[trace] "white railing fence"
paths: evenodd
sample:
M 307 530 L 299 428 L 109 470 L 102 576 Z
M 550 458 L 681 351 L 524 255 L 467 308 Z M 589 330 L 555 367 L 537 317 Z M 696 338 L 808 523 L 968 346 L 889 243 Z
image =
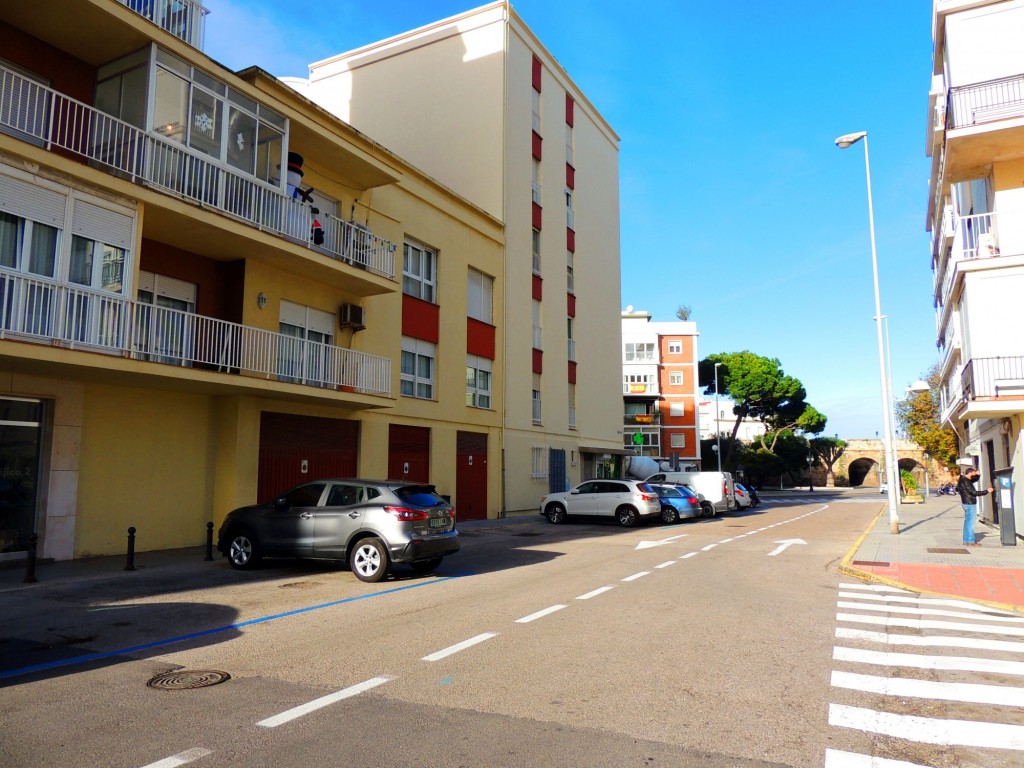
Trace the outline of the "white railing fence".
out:
M 128 178 L 202 204 L 355 266 L 395 280 L 395 246 L 361 226 L 322 212 L 316 217 L 324 229 L 324 243 L 314 245 L 312 206 L 287 196 L 277 187 L 219 164 L 177 142 L 146 132 L 0 66 L 0 129 L 41 146 L 72 152 Z
M 194 0 L 117 0 L 118 2 L 136 12 L 175 36 L 196 48 L 202 50 L 205 42 L 205 18 L 210 11 Z
M 74 348 L 106 352 L 162 364 L 205 369 L 327 388 L 347 388 L 367 394 L 390 395 L 391 359 L 150 304 L 132 301 L 86 288 L 59 284 L 0 270 L 0 337 L 55 342 Z

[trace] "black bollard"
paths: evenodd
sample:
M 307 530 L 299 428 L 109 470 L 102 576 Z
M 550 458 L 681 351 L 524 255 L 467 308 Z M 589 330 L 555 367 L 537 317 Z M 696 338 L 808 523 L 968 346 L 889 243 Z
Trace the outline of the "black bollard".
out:
M 136 569 L 134 564 L 135 546 L 135 541 L 136 527 L 128 527 L 128 548 L 126 565 L 124 569 L 126 571 L 135 571 Z
M 26 565 L 26 571 L 23 583 L 29 584 L 38 582 L 35 575 L 35 570 L 37 558 L 37 552 L 38 534 L 32 533 L 29 538 L 29 544 L 27 552 Z
M 207 522 L 206 541 L 206 555 L 203 561 L 214 561 L 213 552 L 213 532 L 214 526 L 213 522 Z

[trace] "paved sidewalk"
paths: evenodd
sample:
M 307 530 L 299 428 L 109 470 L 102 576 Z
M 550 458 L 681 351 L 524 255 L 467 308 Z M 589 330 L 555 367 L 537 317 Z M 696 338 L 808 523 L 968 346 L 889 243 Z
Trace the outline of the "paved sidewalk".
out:
M 841 572 L 854 577 L 888 584 L 906 589 L 985 602 L 1003 608 L 1024 612 L 1024 542 L 1018 537 L 1016 546 L 1002 546 L 998 527 L 980 520 L 975 527 L 978 547 L 963 546 L 963 511 L 958 496 L 931 496 L 923 504 L 900 504 L 900 534 L 891 534 L 887 508 L 880 514 L 839 566 Z

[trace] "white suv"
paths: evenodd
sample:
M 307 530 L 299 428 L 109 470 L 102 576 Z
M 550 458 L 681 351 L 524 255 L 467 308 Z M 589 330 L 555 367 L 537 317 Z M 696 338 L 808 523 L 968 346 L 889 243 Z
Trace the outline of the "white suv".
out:
M 614 517 L 623 527 L 632 527 L 642 517 L 658 517 L 661 513 L 661 504 L 658 495 L 644 482 L 629 480 L 596 479 L 583 482 L 567 492 L 548 494 L 541 499 L 540 514 L 555 524 L 562 523 L 569 515 L 604 517 Z

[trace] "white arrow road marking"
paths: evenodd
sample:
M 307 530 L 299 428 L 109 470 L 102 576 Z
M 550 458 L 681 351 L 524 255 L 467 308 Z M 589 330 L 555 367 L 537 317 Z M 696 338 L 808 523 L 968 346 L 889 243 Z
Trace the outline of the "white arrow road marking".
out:
M 635 551 L 654 547 L 669 543 L 672 541 L 688 536 L 690 534 L 682 534 L 655 541 L 641 541 L 635 549 Z
M 796 544 L 802 544 L 806 545 L 807 542 L 801 539 L 789 539 L 785 540 L 774 542 L 781 545 L 767 555 L 769 556 L 776 556 L 790 546 Z

